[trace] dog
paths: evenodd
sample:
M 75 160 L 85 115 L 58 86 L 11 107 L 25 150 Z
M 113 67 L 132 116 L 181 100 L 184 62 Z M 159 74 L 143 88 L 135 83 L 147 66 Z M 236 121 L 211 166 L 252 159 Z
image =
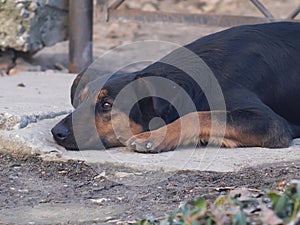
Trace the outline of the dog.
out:
M 300 24 L 296 22 L 275 22 L 266 24 L 238 26 L 206 36 L 172 52 L 161 60 L 155 62 L 143 69 L 132 73 L 115 74 L 109 78 L 101 88 L 97 90 L 97 84 L 87 78 L 89 73 L 94 75 L 100 72 L 92 69 L 80 73 L 75 80 L 71 89 L 71 102 L 75 108 L 74 112 L 69 115 L 61 121 L 51 130 L 55 141 L 69 150 L 108 148 L 123 146 L 138 152 L 149 153 L 155 153 L 174 150 L 177 146 L 198 145 L 206 145 L 210 142 L 223 147 L 250 147 L 281 148 L 288 147 L 294 138 L 300 137 Z M 212 95 L 213 101 L 220 102 L 222 97 L 226 106 L 211 109 L 207 94 L 204 89 L 210 90 L 207 83 L 198 84 L 190 75 L 177 67 L 164 62 L 177 56 L 183 66 L 190 62 L 182 57 L 180 49 L 187 49 L 204 61 L 215 77 L 222 93 L 221 97 Z M 122 94 L 123 100 L 116 106 L 115 101 L 121 90 L 132 82 L 136 83 L 129 89 L 132 94 L 128 97 Z M 152 77 L 169 80 L 172 85 L 160 85 L 151 81 Z M 161 118 L 162 123 L 149 129 L 149 124 L 153 118 Z M 185 99 L 189 97 L 194 105 L 194 109 L 186 110 Z M 160 89 L 164 89 L 168 99 L 154 96 Z M 134 103 L 133 98 L 134 94 L 145 96 Z M 186 93 L 185 97 L 177 95 L 179 89 Z M 178 112 L 178 106 L 184 109 L 182 114 Z M 130 111 L 124 109 L 130 103 L 131 107 Z M 204 74 L 195 74 L 200 78 Z M 114 128 L 118 129 L 117 135 Z

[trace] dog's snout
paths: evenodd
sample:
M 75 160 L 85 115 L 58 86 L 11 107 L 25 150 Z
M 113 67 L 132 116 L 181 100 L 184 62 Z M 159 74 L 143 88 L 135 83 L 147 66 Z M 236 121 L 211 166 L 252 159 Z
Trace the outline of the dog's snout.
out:
M 65 140 L 70 135 L 70 131 L 66 126 L 62 125 L 58 125 L 54 127 L 51 131 L 56 141 L 60 142 Z

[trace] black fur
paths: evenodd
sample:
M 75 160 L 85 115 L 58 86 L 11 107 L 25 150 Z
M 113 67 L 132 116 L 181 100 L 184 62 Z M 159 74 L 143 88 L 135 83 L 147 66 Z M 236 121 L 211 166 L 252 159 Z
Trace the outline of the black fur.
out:
M 266 140 L 264 147 L 286 147 L 293 138 L 300 137 L 300 31 L 300 24 L 295 22 L 279 22 L 267 24 L 239 26 L 201 38 L 185 46 L 205 61 L 214 74 L 221 88 L 225 99 L 228 121 L 232 126 L 241 127 L 248 132 L 261 136 L 267 135 L 271 137 Z M 126 74 L 112 78 L 104 85 L 113 99 L 124 86 L 134 80 L 151 76 L 164 77 L 175 82 L 185 90 L 194 102 L 197 111 L 210 111 L 209 104 L 201 88 L 182 70 L 162 62 L 156 62 L 144 69 L 135 73 Z M 166 123 L 170 123 L 179 117 L 178 113 L 170 103 L 158 98 L 147 98 L 136 104 L 130 115 L 131 119 L 143 126 L 144 131 L 148 130 L 147 123 L 155 116 L 161 116 Z M 70 130 L 73 125 L 69 123 L 62 122 L 51 131 L 56 138 L 58 126 L 63 126 Z M 162 60 L 175 58 L 180 59 L 180 50 L 176 50 Z M 64 146 L 69 146 L 68 139 L 74 141 L 67 136 L 64 142 L 57 142 Z M 174 101 L 182 101 L 184 106 L 184 102 L 174 91 Z

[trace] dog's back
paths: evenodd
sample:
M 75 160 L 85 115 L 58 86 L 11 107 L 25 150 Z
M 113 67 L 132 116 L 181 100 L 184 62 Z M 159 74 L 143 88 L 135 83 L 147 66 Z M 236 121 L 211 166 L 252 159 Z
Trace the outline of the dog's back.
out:
M 229 110 L 243 106 L 239 95 L 246 95 L 247 93 L 240 91 L 246 89 L 253 94 L 257 95 L 260 100 L 274 111 L 285 118 L 289 121 L 300 125 L 300 105 L 296 104 L 300 98 L 300 23 L 294 22 L 278 22 L 276 23 L 240 26 L 203 37 L 183 47 L 190 50 L 200 57 L 210 68 L 219 82 L 225 97 L 227 97 L 226 92 L 235 92 L 235 94 L 229 94 L 230 98 L 226 98 L 226 105 Z M 157 66 L 153 65 L 141 72 L 161 75 L 161 69 L 164 68 L 164 76 L 172 80 L 177 79 L 173 77 L 175 69 L 171 67 L 167 70 L 168 66 Z M 165 57 L 163 61 L 179 54 L 175 51 Z M 234 95 L 240 100 L 232 99 Z M 207 111 L 207 105 L 202 109 Z M 178 76 L 184 76 L 182 73 Z M 195 102 L 197 105 L 197 98 Z
M 202 87 L 207 86 L 206 90 L 211 90 L 209 80 L 199 85 L 183 70 L 164 62 L 175 60 L 188 69 L 190 61 L 181 54 L 181 49 L 177 49 L 158 62 L 154 63 L 143 70 L 131 74 L 116 76 L 104 85 L 104 89 L 100 90 L 91 98 L 83 98 L 75 104 L 76 110 L 62 121 L 52 130 L 55 140 L 60 144 L 69 149 L 88 148 L 98 148 L 99 137 L 107 148 L 124 145 L 139 152 L 153 152 L 169 151 L 180 145 L 198 144 L 212 142 L 218 145 L 226 147 L 249 146 L 257 146 L 273 148 L 280 147 L 287 147 L 293 138 L 300 137 L 300 108 L 298 101 L 300 94 L 300 27 L 300 23 L 281 22 L 266 24 L 240 26 L 207 36 L 185 46 L 191 51 L 208 65 L 222 90 L 222 94 L 211 93 L 216 101 L 224 99 L 227 107 L 211 109 Z M 149 93 L 158 93 L 156 89 L 164 90 L 170 97 L 169 101 L 158 101 L 150 94 L 147 98 L 136 103 L 136 113 L 124 114 L 123 109 L 113 107 L 119 90 L 128 84 L 127 77 L 131 81 L 138 81 L 136 90 Z M 186 101 L 172 85 L 152 84 L 148 77 L 164 78 L 180 86 L 192 100 L 195 110 L 179 116 L 173 106 L 179 102 L 184 104 L 180 107 L 185 109 Z M 148 122 L 153 118 L 159 116 L 168 124 L 163 128 L 148 132 Z M 75 89 L 83 75 L 79 75 L 72 88 L 72 98 L 76 98 Z M 73 122 L 75 119 L 78 136 L 75 141 Z M 128 130 L 134 128 L 134 135 L 130 139 Z M 126 117 L 129 121 L 130 128 L 123 125 Z M 112 127 L 117 127 L 122 132 L 117 135 Z M 89 133 L 91 128 L 96 126 L 96 132 Z M 189 129 L 182 129 L 182 124 L 186 124 Z M 83 118 L 91 117 L 88 124 Z M 215 130 L 212 126 L 213 122 L 218 125 Z M 127 98 L 122 103 L 126 108 Z M 89 104 L 88 99 L 96 101 Z M 200 73 L 195 74 L 200 77 L 204 76 Z M 85 92 L 79 92 L 79 97 Z M 199 123 L 194 120 L 198 117 Z M 76 143 L 80 143 L 79 148 Z

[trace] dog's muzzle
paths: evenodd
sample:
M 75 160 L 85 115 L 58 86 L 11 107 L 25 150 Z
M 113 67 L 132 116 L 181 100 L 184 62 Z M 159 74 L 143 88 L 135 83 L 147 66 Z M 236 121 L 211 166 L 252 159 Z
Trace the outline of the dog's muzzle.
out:
M 77 146 L 72 130 L 68 127 L 73 127 L 69 125 L 67 125 L 70 120 L 71 122 L 70 117 L 71 117 L 70 115 L 68 116 L 51 129 L 51 132 L 55 141 L 60 145 L 64 147 L 68 150 L 79 150 L 78 146 Z

